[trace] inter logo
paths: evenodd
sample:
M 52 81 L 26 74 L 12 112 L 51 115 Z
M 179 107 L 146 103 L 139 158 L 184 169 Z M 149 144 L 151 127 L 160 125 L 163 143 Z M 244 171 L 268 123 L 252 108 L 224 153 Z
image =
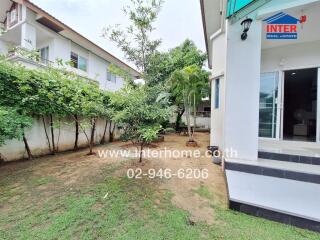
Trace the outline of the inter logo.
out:
M 267 23 L 266 28 L 266 38 L 269 39 L 297 39 L 298 37 L 297 29 L 299 24 L 297 23 L 302 24 L 306 22 L 307 18 L 306 16 L 301 16 L 300 20 L 283 12 L 281 12 L 264 20 Z

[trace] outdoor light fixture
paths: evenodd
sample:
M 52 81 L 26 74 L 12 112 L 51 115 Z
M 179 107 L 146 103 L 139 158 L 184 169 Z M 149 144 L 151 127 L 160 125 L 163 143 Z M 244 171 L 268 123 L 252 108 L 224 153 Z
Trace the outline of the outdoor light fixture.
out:
M 243 32 L 241 36 L 241 40 L 245 41 L 246 40 L 248 35 L 247 32 L 249 31 L 251 24 L 253 20 L 251 18 L 247 18 L 241 22 L 241 24 L 243 27 Z

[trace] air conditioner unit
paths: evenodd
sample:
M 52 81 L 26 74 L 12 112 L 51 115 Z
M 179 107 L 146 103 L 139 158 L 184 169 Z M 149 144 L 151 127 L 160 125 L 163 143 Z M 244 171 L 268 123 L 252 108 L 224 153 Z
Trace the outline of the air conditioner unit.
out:
M 14 9 L 10 12 L 10 22 L 12 23 L 16 21 L 17 21 L 17 11 L 18 10 Z

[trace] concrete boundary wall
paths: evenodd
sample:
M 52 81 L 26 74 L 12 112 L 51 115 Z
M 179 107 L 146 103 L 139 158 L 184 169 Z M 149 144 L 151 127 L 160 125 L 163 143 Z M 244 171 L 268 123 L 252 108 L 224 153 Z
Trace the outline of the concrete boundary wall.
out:
M 42 118 L 35 118 L 32 127 L 25 132 L 32 153 L 35 157 L 50 154 L 48 146 L 48 142 L 45 133 L 43 125 Z M 59 136 L 59 130 L 56 125 L 54 130 L 55 140 L 56 145 L 59 137 L 59 141 L 58 148 L 59 152 L 65 151 L 73 149 L 75 140 L 75 123 L 71 117 L 61 120 L 60 137 Z M 13 140 L 9 140 L 4 146 L 0 147 L 0 153 L 5 161 L 10 161 L 19 160 L 27 157 L 27 153 L 23 141 Z M 97 145 L 102 138 L 105 126 L 105 120 L 99 118 L 96 125 L 95 142 Z M 79 131 L 79 135 L 78 146 L 81 148 L 88 146 L 88 142 L 83 132 L 80 127 Z M 51 134 L 49 122 L 49 118 L 46 116 L 46 128 L 51 142 Z M 106 142 L 109 142 L 109 132 L 110 122 L 108 125 L 106 136 L 105 138 Z M 91 130 L 89 126 L 87 126 L 86 133 L 90 139 Z M 119 138 L 119 133 L 116 129 L 115 134 L 115 139 Z M 57 124 L 58 119 L 54 117 L 55 124 Z

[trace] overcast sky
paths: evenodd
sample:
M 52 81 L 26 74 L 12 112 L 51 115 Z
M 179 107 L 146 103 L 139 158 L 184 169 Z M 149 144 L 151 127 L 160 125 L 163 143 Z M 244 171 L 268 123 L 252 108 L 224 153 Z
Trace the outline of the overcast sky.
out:
M 113 43 L 101 37 L 103 27 L 120 23 L 124 25 L 128 23 L 122 11 L 123 6 L 127 4 L 130 0 L 31 0 L 36 4 L 61 21 L 119 58 L 125 60 L 122 53 L 116 47 Z M 161 50 L 166 50 L 177 46 L 187 38 L 192 39 L 202 51 L 205 51 L 205 45 L 202 26 L 199 0 L 166 0 L 156 23 L 155 37 L 162 39 L 162 43 Z

